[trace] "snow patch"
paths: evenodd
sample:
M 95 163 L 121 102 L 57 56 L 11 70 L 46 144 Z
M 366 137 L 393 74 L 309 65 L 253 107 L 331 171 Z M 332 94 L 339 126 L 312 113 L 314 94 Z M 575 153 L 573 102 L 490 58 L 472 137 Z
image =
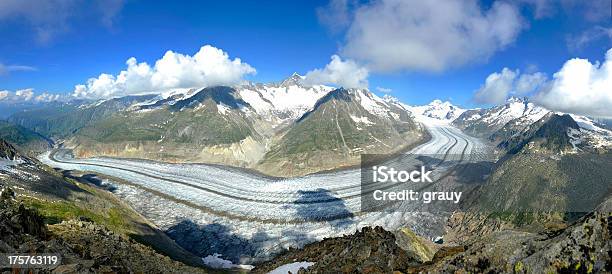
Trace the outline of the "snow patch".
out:
M 293 262 L 295 263 L 291 263 L 283 265 L 275 269 L 268 273 L 269 274 L 286 274 L 290 272 L 291 273 L 298 273 L 299 270 L 303 268 L 303 269 L 307 269 L 311 266 L 315 264 L 314 262 Z
M 388 111 L 389 106 L 380 98 L 374 94 L 369 92 L 365 90 L 356 90 L 356 94 L 359 101 L 362 106 L 365 109 L 373 115 L 384 116 Z
M 359 117 L 351 115 L 350 114 L 350 118 L 356 123 L 359 123 L 367 125 L 373 125 L 374 123 L 370 121 L 369 121 L 368 117 Z
M 21 159 L 18 159 L 12 160 L 4 158 L 0 158 L 0 170 L 9 171 L 14 167 L 20 164 L 22 164 L 25 162 Z
M 212 254 L 214 255 L 209 255 L 203 258 L 202 259 L 203 263 L 208 266 L 215 269 L 236 269 L 234 268 L 242 269 L 252 270 L 255 267 L 251 265 L 247 265 L 235 264 L 228 260 L 221 258 L 222 254 L 216 253 Z
M 222 103 L 218 104 L 217 105 L 218 113 L 224 115 L 230 110 L 229 106 L 226 105 Z
M 584 139 L 580 131 L 573 128 L 568 128 L 567 134 L 570 139 L 571 140 L 569 140 L 572 145 L 574 150 L 577 150 L 578 148 L 577 146 L 583 143 Z
M 575 122 L 582 128 L 593 131 L 605 133 L 609 133 L 610 131 L 597 126 L 595 122 L 587 117 L 573 114 L 569 114 Z

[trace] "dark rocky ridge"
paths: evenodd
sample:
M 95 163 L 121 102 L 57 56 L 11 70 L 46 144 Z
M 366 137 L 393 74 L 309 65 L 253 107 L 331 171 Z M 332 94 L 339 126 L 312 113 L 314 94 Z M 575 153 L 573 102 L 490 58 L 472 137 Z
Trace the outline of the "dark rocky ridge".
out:
M 324 239 L 323 241 L 310 244 L 299 250 L 293 249 L 271 261 L 258 266 L 254 269 L 252 273 L 266 273 L 284 264 L 304 261 L 317 263 L 307 270 L 308 273 L 390 273 L 395 270 L 407 269 L 410 264 L 417 262 L 418 258 L 397 246 L 395 236 L 390 232 L 386 231 L 380 227 L 365 227 L 354 234 L 342 237 Z
M 316 263 L 300 273 L 521 273 L 609 273 L 612 269 L 612 199 L 608 199 L 597 211 L 588 214 L 566 228 L 560 229 L 550 229 L 539 233 L 535 233 L 510 229 L 501 229 L 482 237 L 475 236 L 465 241 L 439 246 L 434 256 L 429 261 L 422 261 L 420 257 L 399 247 L 393 234 L 378 227 L 374 228 L 366 227 L 361 232 L 306 245 L 303 249 L 291 250 L 272 261 L 259 265 L 254 269 L 254 273 L 266 273 L 280 266 L 295 262 L 311 262 Z M 412 249 L 421 243 L 412 241 L 408 247 Z
M 0 158 L 2 158 L 10 160 L 15 160 L 21 157 L 19 154 L 13 146 L 9 143 L 2 139 L 0 139 Z

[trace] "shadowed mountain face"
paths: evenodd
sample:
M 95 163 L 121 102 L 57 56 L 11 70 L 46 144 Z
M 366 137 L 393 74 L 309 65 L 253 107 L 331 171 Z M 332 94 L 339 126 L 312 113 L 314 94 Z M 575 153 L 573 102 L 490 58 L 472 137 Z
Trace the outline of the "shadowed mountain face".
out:
M 559 115 L 550 113 L 540 120 L 528 126 L 524 131 L 519 134 L 515 134 L 508 139 L 501 142 L 498 147 L 503 148 L 511 153 L 517 153 L 526 145 L 530 143 L 535 143 L 544 148 L 555 151 L 560 151 L 572 149 L 571 139 L 568 132 L 572 130 L 580 130 L 578 124 L 574 121 L 570 115 Z
M 48 150 L 51 146 L 52 142 L 41 135 L 31 130 L 18 125 L 13 124 L 9 122 L 0 120 L 0 138 L 12 143 L 19 147 L 25 151 L 30 151 L 35 152 Z
M 0 158 L 6 159 L 9 160 L 16 160 L 21 157 L 14 147 L 3 139 L 0 139 Z

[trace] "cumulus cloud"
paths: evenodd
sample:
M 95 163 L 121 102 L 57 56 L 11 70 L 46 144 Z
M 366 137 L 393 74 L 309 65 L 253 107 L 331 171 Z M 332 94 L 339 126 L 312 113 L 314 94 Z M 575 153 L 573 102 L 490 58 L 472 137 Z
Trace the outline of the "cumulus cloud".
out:
M 545 84 L 547 80 L 546 74 L 539 72 L 535 72 L 533 73 L 527 73 L 521 74 L 515 83 L 514 90 L 509 93 L 512 95 L 526 95 L 531 93 L 537 90 Z
M 333 55 L 330 62 L 322 69 L 315 69 L 308 72 L 305 76 L 304 83 L 308 85 L 321 84 L 330 84 L 348 88 L 367 88 L 368 84 L 367 78 L 369 74 L 368 70 L 352 60 L 343 60 L 337 55 Z
M 85 16 L 92 15 L 91 18 L 99 18 L 101 24 L 108 26 L 112 25 L 113 20 L 123 7 L 124 0 L 99 0 L 91 1 L 69 0 L 2 0 L 0 3 L 0 21 L 9 20 L 16 20 L 25 22 L 30 26 L 38 41 L 42 43 L 47 43 L 55 36 L 60 33 L 68 31 L 70 27 L 70 20 L 78 15 Z
M 17 90 L 13 92 L 8 90 L 4 90 L 0 91 L 0 102 L 18 103 L 29 102 L 36 103 L 51 102 L 61 100 L 63 96 L 57 94 L 53 94 L 46 92 L 41 93 L 37 96 L 33 88 L 28 88 L 24 89 Z
M 15 92 L 15 96 L 19 98 L 21 98 L 25 101 L 30 101 L 32 98 L 34 94 L 32 87 L 27 89 L 24 89 L 18 90 Z
M 381 0 L 356 7 L 350 16 L 341 13 L 340 22 L 346 19 L 350 21 L 346 34 L 346 41 L 341 47 L 341 55 L 363 63 L 372 71 L 383 72 L 409 70 L 432 71 L 442 71 L 449 68 L 486 60 L 496 52 L 504 48 L 513 42 L 524 27 L 523 21 L 516 6 L 503 1 L 496 1 L 487 9 L 483 9 L 476 0 L 460 1 Z
M 505 67 L 500 73 L 496 72 L 491 74 L 487 77 L 484 85 L 475 93 L 474 97 L 475 101 L 479 103 L 492 104 L 496 104 L 503 103 L 506 99 L 510 91 L 516 78 L 517 72 L 511 70 Z
M 84 84 L 76 86 L 72 96 L 87 98 L 107 98 L 135 94 L 159 92 L 174 88 L 182 88 L 237 84 L 243 81 L 243 77 L 249 74 L 255 74 L 256 70 L 248 64 L 243 62 L 238 57 L 232 60 L 225 51 L 206 44 L 197 53 L 192 56 L 169 51 L 152 66 L 144 62 L 140 63 L 133 57 L 126 61 L 127 68 L 116 75 L 103 73 L 96 78 L 91 78 Z
M 559 71 L 553 75 L 552 81 L 535 96 L 535 101 L 552 110 L 602 118 L 612 118 L 612 75 L 612 49 L 607 51 L 604 62 L 600 64 L 599 62 L 592 63 L 585 59 L 575 58 L 567 61 Z
M 57 101 L 62 97 L 58 94 L 52 94 L 45 92 L 44 92 L 41 94 L 36 96 L 34 99 L 36 102 L 50 102 Z
M 474 95 L 474 99 L 477 103 L 490 104 L 500 104 L 505 102 L 509 96 L 521 96 L 529 94 L 535 91 L 539 88 L 545 85 L 547 79 L 546 75 L 540 72 L 528 73 L 521 74 L 519 70 L 512 70 L 504 67 L 501 72 L 494 72 L 487 77 L 484 84 Z

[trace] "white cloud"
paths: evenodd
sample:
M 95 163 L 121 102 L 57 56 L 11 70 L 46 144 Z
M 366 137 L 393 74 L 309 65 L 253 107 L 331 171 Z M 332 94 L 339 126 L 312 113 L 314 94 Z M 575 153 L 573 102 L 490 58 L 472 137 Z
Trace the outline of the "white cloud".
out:
M 567 61 L 559 71 L 555 73 L 550 83 L 535 96 L 535 101 L 552 110 L 602 118 L 612 118 L 612 48 L 606 52 L 605 61 L 601 64 L 598 62 L 592 63 L 585 59 L 575 58 Z
M 513 71 L 507 68 L 505 68 L 499 73 L 496 72 L 491 74 L 487 77 L 484 85 L 475 93 L 474 97 L 475 101 L 479 103 L 492 104 L 496 104 L 503 103 L 506 99 L 510 91 L 512 90 L 514 82 L 519 71 Z
M 523 21 L 516 6 L 500 1 L 494 2 L 489 9 L 485 10 L 475 0 L 461 1 L 379 0 L 356 8 L 347 31 L 345 44 L 341 48 L 342 55 L 363 62 L 372 71 L 383 72 L 407 70 L 440 71 L 474 62 L 484 61 L 513 42 L 524 27 Z
M 136 59 L 132 57 L 126 61 L 127 69 L 122 71 L 118 75 L 102 74 L 96 78 L 90 78 L 86 84 L 76 86 L 72 96 L 90 98 L 104 98 L 143 93 L 159 92 L 174 88 L 201 87 L 219 85 L 230 85 L 240 83 L 245 75 L 253 74 L 257 71 L 248 64 L 243 62 L 238 58 L 231 60 L 226 52 L 209 45 L 205 45 L 193 56 L 167 51 L 162 58 L 156 61 L 153 67 L 145 63 L 138 63 Z
M 15 96 L 22 99 L 24 101 L 30 101 L 32 98 L 34 94 L 32 87 L 27 89 L 24 89 L 18 90 L 15 92 Z
M 36 103 L 51 102 L 61 100 L 64 96 L 57 94 L 53 94 L 46 92 L 41 93 L 40 95 L 36 95 L 33 88 L 23 89 L 17 90 L 13 92 L 8 90 L 4 90 L 0 91 L 0 101 L 5 102 L 13 103 L 32 102 Z
M 539 88 L 543 86 L 547 80 L 546 74 L 539 72 L 535 72 L 533 73 L 521 74 L 515 83 L 514 92 L 510 95 L 525 95 L 535 91 Z
M 315 69 L 308 72 L 305 76 L 304 83 L 308 85 L 321 84 L 331 84 L 347 88 L 367 88 L 368 84 L 367 78 L 369 74 L 368 70 L 351 60 L 343 60 L 337 55 L 333 55 L 329 64 L 328 64 L 322 69 Z
M 376 90 L 382 93 L 391 93 L 392 91 L 393 90 L 389 88 L 377 87 L 376 86 Z
M 52 94 L 45 92 L 43 92 L 43 93 L 35 97 L 34 100 L 37 102 L 51 102 L 59 100 L 61 96 L 58 94 Z
M 474 95 L 474 100 L 479 103 L 490 104 L 500 104 L 505 102 L 509 96 L 521 96 L 529 94 L 535 91 L 544 85 L 547 79 L 545 74 L 538 72 L 521 74 L 519 70 L 511 70 L 507 68 L 503 68 L 501 72 L 496 72 L 491 74 L 486 78 L 485 83 Z

